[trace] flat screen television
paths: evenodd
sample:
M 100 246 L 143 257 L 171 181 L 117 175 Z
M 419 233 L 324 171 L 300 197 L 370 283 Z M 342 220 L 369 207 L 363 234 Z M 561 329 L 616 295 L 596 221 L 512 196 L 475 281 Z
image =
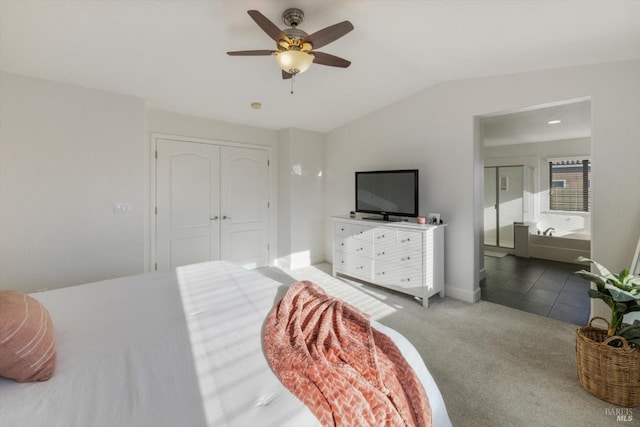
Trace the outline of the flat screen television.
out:
M 389 216 L 406 217 L 418 217 L 418 169 L 411 170 L 397 170 L 375 171 L 355 172 L 355 184 L 356 212 L 367 213 L 382 215 L 384 220 L 389 220 Z

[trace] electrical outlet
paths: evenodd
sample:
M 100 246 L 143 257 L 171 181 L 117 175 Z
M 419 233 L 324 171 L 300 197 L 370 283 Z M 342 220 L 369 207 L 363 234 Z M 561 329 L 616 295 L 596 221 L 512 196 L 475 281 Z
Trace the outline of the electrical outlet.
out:
M 132 207 L 131 203 L 114 203 L 114 214 L 126 214 L 131 212 L 132 208 Z

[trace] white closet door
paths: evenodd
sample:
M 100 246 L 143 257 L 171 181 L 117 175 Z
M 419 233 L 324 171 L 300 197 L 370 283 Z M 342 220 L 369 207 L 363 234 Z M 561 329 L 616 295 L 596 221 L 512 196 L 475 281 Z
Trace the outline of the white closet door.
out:
M 269 188 L 268 153 L 264 150 L 222 146 L 221 156 L 221 257 L 226 260 L 230 260 L 249 268 L 253 268 L 268 265 L 268 218 Z
M 156 255 L 157 269 L 164 269 L 194 263 L 220 259 L 220 147 L 216 145 L 157 139 L 156 179 L 156 202 L 158 211 L 156 217 Z

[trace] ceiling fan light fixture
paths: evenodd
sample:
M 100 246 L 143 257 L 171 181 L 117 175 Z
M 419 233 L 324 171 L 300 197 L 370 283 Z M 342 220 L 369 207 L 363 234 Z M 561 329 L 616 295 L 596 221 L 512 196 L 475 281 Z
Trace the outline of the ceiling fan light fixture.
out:
M 281 69 L 286 72 L 293 75 L 305 72 L 310 66 L 313 63 L 314 57 L 309 53 L 297 50 L 291 50 L 278 53 L 276 56 L 276 61 Z

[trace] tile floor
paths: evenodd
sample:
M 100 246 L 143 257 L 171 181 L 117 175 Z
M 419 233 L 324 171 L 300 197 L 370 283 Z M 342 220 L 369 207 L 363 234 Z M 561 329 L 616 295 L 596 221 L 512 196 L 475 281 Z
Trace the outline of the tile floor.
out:
M 587 324 L 590 311 L 590 299 L 587 293 L 590 283 L 572 273 L 581 269 L 581 265 L 530 258 L 522 258 L 509 255 L 502 258 L 484 256 L 486 277 L 481 283 L 481 299 L 543 316 L 582 326 Z

